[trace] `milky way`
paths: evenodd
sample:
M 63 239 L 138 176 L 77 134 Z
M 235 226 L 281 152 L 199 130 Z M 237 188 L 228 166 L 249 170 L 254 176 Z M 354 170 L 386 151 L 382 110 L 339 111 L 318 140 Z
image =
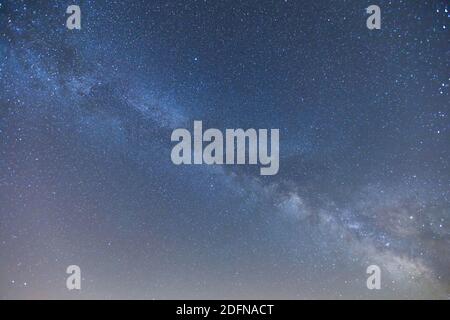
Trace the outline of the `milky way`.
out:
M 368 1 L 76 1 L 82 12 L 82 30 L 68 30 L 65 26 L 69 1 L 0 1 L 0 299 L 136 298 L 140 299 L 189 298 L 283 298 L 290 299 L 333 298 L 449 298 L 450 291 L 450 185 L 449 15 L 447 1 L 378 1 L 382 16 L 382 30 L 369 30 L 366 25 Z M 280 128 L 280 166 L 278 175 L 263 177 L 255 166 L 175 166 L 170 159 L 172 130 L 189 127 L 198 119 L 210 128 Z M 82 270 L 82 290 L 71 291 L 66 288 L 66 267 L 77 264 Z M 381 290 L 368 290 L 366 268 L 374 264 L 381 268 Z

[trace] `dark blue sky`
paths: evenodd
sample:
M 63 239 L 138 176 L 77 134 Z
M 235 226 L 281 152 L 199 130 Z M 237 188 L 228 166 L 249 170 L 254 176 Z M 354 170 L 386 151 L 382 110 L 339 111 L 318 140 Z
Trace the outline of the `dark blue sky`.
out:
M 380 1 L 382 30 L 366 29 L 368 1 L 76 1 L 0 1 L 0 298 L 399 298 L 447 298 L 450 286 L 450 207 L 449 8 L 445 1 Z M 192 128 L 194 120 L 202 120 L 205 128 L 280 128 L 280 171 L 276 176 L 261 177 L 256 166 L 175 166 L 170 160 L 172 129 Z M 68 292 L 65 283 L 67 265 L 80 265 L 83 279 L 81 292 Z M 383 276 L 382 291 L 366 290 L 366 267 L 379 264 Z M 66 29 L 66 7 L 71 4 L 81 5 L 82 30 Z

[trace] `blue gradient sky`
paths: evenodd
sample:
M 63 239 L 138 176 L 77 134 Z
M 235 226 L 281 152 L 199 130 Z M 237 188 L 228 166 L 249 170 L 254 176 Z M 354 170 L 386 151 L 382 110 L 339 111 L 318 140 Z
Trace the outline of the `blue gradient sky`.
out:
M 161 299 L 166 298 L 448 298 L 450 287 L 450 185 L 449 16 L 446 1 L 377 1 L 382 11 L 382 30 L 370 31 L 366 26 L 368 1 L 76 1 L 82 12 L 82 30 L 65 29 L 66 9 L 71 1 L 0 1 L 0 299 L 113 298 Z M 202 120 L 205 128 L 280 128 L 280 170 L 277 176 L 261 177 L 256 166 L 174 166 L 170 158 L 172 129 L 192 127 L 194 120 Z M 70 292 L 65 288 L 66 268 L 73 263 L 82 268 L 82 291 Z M 375 263 L 382 269 L 382 290 L 371 291 L 366 288 L 366 268 Z

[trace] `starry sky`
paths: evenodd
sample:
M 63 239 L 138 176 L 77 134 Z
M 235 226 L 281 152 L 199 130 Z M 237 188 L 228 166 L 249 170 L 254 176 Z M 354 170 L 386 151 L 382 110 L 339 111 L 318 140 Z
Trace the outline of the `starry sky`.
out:
M 450 192 L 449 7 L 447 1 L 286 0 L 62 1 L 0 0 L 0 299 L 362 299 L 448 299 L 450 295 Z M 175 166 L 171 161 L 171 132 L 177 128 L 193 128 L 193 120 L 201 120 L 206 128 L 280 128 L 280 170 L 276 176 L 259 176 L 259 166 Z M 66 29 L 66 8 L 72 4 L 81 6 L 82 30 Z M 81 267 L 81 290 L 66 290 L 66 267 L 73 264 Z M 374 3 L 381 7 L 382 30 L 368 30 L 366 8 Z M 381 268 L 381 290 L 366 289 L 366 268 L 374 263 Z

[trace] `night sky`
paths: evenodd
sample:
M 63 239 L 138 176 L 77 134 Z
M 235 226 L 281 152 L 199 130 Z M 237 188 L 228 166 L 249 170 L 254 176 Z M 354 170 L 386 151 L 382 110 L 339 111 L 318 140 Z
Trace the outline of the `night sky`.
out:
M 450 86 L 449 6 L 447 1 L 284 0 L 198 1 L 38 1 L 0 0 L 0 299 L 99 299 L 122 298 L 153 299 L 196 299 L 425 298 L 450 298 Z M 258 166 L 174 165 L 171 160 L 171 132 L 178 127 L 192 130 L 194 120 L 202 120 L 204 128 L 276 128 L 280 130 L 280 167 L 278 175 L 260 176 Z M 81 6 L 82 30 L 66 29 L 66 8 L 73 3 Z M 66 267 L 78 264 L 82 274 L 81 291 L 66 289 Z M 381 7 L 382 30 L 368 30 L 366 8 L 374 3 Z M 366 268 L 373 263 L 381 268 L 381 290 L 366 289 Z

